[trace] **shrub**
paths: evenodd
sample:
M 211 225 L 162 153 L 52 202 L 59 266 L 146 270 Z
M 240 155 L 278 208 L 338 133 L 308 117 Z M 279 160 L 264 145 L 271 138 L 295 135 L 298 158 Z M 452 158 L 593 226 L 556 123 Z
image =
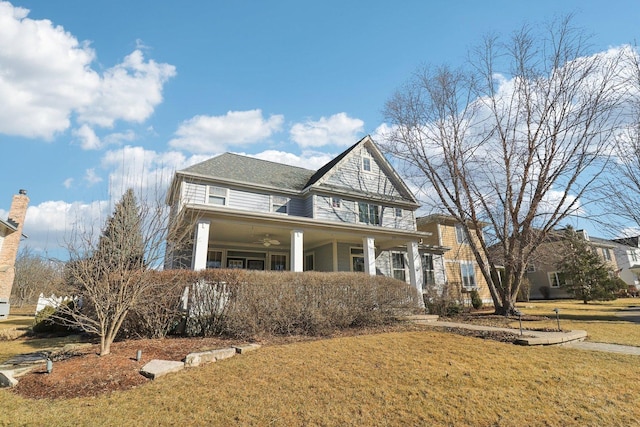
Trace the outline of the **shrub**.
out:
M 63 335 L 61 336 L 72 334 L 77 332 L 74 328 L 69 326 L 65 319 L 70 317 L 59 309 L 52 306 L 46 306 L 36 314 L 33 327 L 32 328 L 33 332 L 39 334 L 50 334 Z M 71 301 L 61 303 L 70 307 L 73 306 L 73 302 Z
M 477 310 L 481 309 L 483 305 L 483 302 L 480 296 L 478 291 L 474 289 L 470 293 L 471 303 L 473 308 Z
M 220 269 L 198 272 L 189 289 L 189 313 L 187 319 L 187 334 L 192 335 L 209 335 L 222 334 L 246 339 L 261 335 L 289 335 L 293 334 L 320 335 L 328 333 L 336 329 L 383 324 L 393 320 L 397 312 L 416 308 L 417 295 L 414 289 L 404 282 L 381 276 L 369 276 L 358 273 L 282 272 L 269 272 Z

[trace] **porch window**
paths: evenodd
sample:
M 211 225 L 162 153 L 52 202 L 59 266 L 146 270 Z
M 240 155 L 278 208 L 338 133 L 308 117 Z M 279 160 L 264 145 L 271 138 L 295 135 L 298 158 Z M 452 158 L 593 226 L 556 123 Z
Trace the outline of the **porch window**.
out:
M 315 268 L 314 263 L 314 253 L 305 255 L 304 264 L 304 271 L 313 271 Z
M 424 286 L 431 286 L 435 285 L 435 275 L 433 254 L 429 254 L 425 253 L 422 257 L 424 284 Z
M 207 262 L 206 267 L 209 268 L 222 268 L 222 251 L 208 251 Z
M 465 289 L 476 289 L 477 287 L 475 275 L 475 270 L 473 262 L 461 262 L 460 266 L 461 268 L 461 275 L 462 283 Z
M 548 275 L 550 286 L 550 287 L 554 288 L 558 288 L 566 283 L 566 281 L 564 273 L 560 272 L 549 272 Z
M 286 269 L 286 255 L 276 254 L 272 254 L 271 257 L 271 270 L 274 271 L 285 271 Z
M 351 270 L 354 272 L 364 272 L 365 270 L 364 253 L 362 248 L 350 248 L 351 262 Z
M 405 258 L 404 253 L 398 252 L 392 252 L 392 263 L 393 277 L 402 281 L 406 281 L 405 268 Z
M 461 224 L 456 224 L 455 226 L 456 238 L 458 244 L 468 244 L 469 242 L 468 236 L 464 228 Z
M 288 205 L 289 199 L 285 197 L 277 196 L 272 196 L 272 212 L 286 214 L 288 213 Z
M 208 186 L 208 203 L 215 205 L 226 206 L 228 197 L 228 189 L 222 187 L 212 186 Z
M 359 216 L 359 222 L 367 224 L 376 225 L 380 225 L 380 207 L 377 205 L 370 204 L 362 202 L 358 202 Z

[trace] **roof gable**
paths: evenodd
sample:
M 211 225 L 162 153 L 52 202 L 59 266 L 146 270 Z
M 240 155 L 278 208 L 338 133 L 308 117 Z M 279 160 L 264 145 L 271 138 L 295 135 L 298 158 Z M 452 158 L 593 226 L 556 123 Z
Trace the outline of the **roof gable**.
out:
M 308 181 L 305 189 L 323 189 L 331 191 L 340 190 L 372 196 L 377 196 L 390 199 L 394 199 L 417 204 L 415 197 L 369 136 L 366 136 L 343 152 L 316 172 Z M 375 163 L 375 170 L 370 173 L 363 173 L 360 168 L 363 152 Z

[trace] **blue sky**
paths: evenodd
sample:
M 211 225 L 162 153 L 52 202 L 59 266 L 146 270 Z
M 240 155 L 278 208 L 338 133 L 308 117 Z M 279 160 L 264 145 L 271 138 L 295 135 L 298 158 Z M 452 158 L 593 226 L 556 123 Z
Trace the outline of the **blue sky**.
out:
M 508 34 L 525 23 L 538 25 L 560 15 L 575 13 L 574 23 L 593 35 L 593 52 L 637 40 L 640 5 L 637 1 L 315 1 L 137 1 L 33 0 L 0 3 L 0 140 L 4 149 L 0 171 L 0 218 L 6 218 L 12 195 L 24 187 L 32 200 L 24 229 L 30 248 L 55 253 L 69 227 L 78 219 L 94 218 L 98 225 L 110 209 L 110 199 L 118 198 L 127 185 L 140 185 L 141 176 L 169 177 L 173 171 L 228 150 L 315 169 L 364 135 L 373 134 L 383 122 L 384 101 L 422 64 L 461 64 L 468 49 L 486 33 Z M 604 234 L 596 228 L 592 235 Z

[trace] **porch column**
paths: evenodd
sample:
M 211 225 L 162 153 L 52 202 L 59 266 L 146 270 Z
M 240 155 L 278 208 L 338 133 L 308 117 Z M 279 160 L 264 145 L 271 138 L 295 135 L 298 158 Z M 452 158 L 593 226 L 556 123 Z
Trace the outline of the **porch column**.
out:
M 423 277 L 422 264 L 417 242 L 414 241 L 407 243 L 407 249 L 409 269 L 410 284 L 416 288 L 419 297 L 418 299 L 418 303 L 421 308 L 425 307 L 423 298 L 422 297 L 422 288 L 424 279 Z
M 376 275 L 375 254 L 375 239 L 372 237 L 363 237 L 363 245 L 364 261 L 365 273 L 374 276 Z
M 337 240 L 333 240 L 332 245 L 332 264 L 333 272 L 338 272 L 339 265 L 338 260 L 338 244 Z
M 210 224 L 210 220 L 198 220 L 195 228 L 194 245 L 192 259 L 192 269 L 196 271 L 206 269 Z
M 296 272 L 303 272 L 303 263 L 304 259 L 303 252 L 303 230 L 291 230 L 291 250 L 290 259 L 291 257 L 290 267 L 291 271 Z

